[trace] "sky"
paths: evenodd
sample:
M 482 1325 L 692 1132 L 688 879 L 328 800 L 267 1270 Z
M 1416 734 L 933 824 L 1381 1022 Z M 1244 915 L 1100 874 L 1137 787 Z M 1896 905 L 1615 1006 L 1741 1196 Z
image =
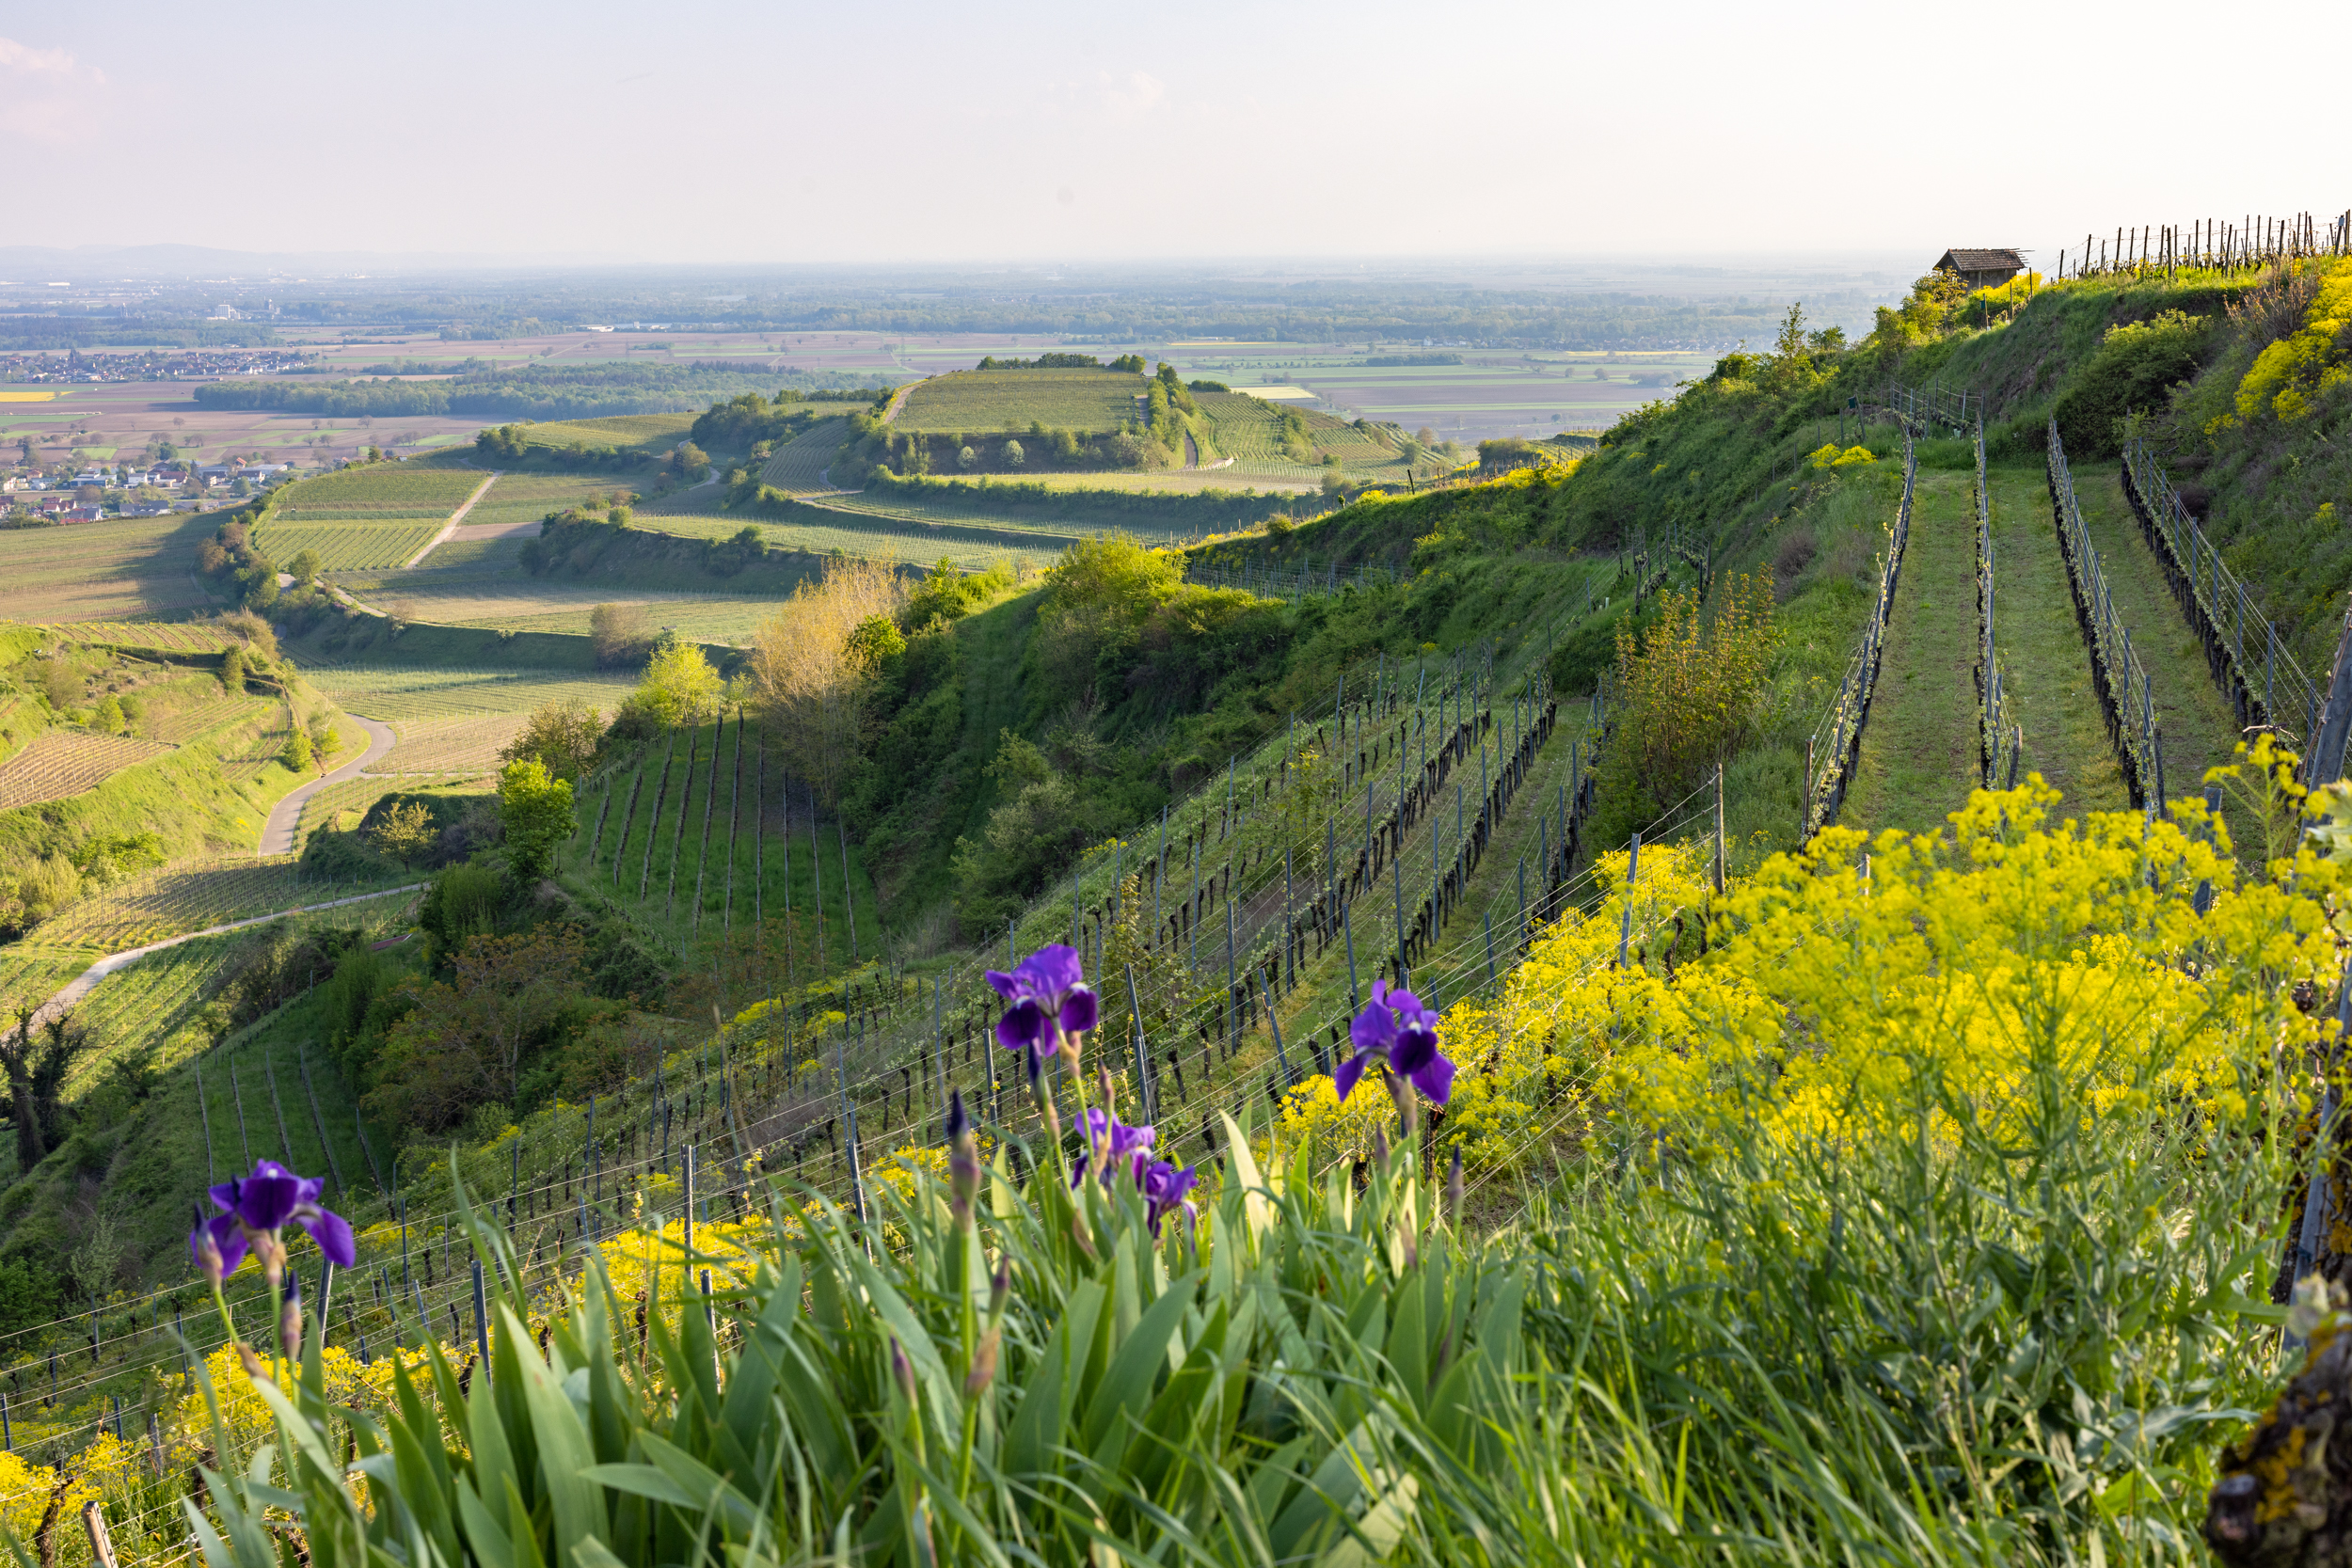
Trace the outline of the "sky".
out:
M 72 6 L 0 6 L 0 154 L 15 178 L 3 243 L 722 263 L 935 263 L 1311 257 L 1621 258 L 1853 255 L 2017 244 L 2040 265 L 2117 226 L 2352 206 L 2352 182 L 2328 69 L 2352 40 L 2352 6 L 2265 6 L 2258 28 L 2177 3 L 1967 9 L 1892 5 L 1232 3 L 809 6 L 804 0 L 567 0 L 564 6 L 418 0 L 394 8 L 84 0 Z

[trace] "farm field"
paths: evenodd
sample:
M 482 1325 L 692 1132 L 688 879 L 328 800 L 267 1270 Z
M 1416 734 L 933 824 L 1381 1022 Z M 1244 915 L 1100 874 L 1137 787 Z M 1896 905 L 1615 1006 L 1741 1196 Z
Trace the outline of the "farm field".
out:
M 157 440 L 170 442 L 182 456 L 215 464 L 232 454 L 307 466 L 357 456 L 370 444 L 415 449 L 433 437 L 469 440 L 484 421 L 474 418 L 420 417 L 345 422 L 310 415 L 199 406 L 188 381 L 106 383 L 61 388 L 57 401 L 40 404 L 0 404 L 0 437 L 13 444 L 19 436 L 31 435 L 43 461 L 64 461 L 71 451 L 107 455 L 142 452 Z M 365 350 L 380 359 L 384 349 Z
M 210 607 L 211 600 L 193 576 L 198 544 L 214 532 L 214 521 L 194 515 L 119 519 L 10 531 L 7 537 L 7 571 L 0 574 L 0 619 L 52 625 L 87 621 L 114 622 Z
M 1026 431 L 1033 421 L 1087 434 L 1111 431 L 1136 416 L 1136 399 L 1146 391 L 1144 377 L 1120 371 L 964 371 L 920 383 L 909 392 L 891 421 L 898 429 L 926 432 Z
M 476 767 L 453 772 L 394 768 L 401 749 L 378 761 L 375 771 L 331 784 L 306 799 L 296 831 L 295 852 L 297 856 L 313 832 L 324 830 L 348 831 L 357 827 L 368 810 L 388 794 L 456 786 L 484 770 Z M 486 721 L 456 721 L 456 724 L 487 722 L 503 725 L 507 737 L 520 725 L 520 719 Z M 489 764 L 495 766 L 495 750 L 489 752 Z
M 685 438 L 695 416 L 691 413 L 655 413 L 540 422 L 522 427 L 527 445 L 561 450 L 576 444 L 591 448 L 607 446 L 647 452 L 664 452 Z
M 170 752 L 170 746 L 116 736 L 53 732 L 42 735 L 0 767 L 0 811 L 79 794 L 123 768 Z
M 189 744 L 199 737 L 276 711 L 279 705 L 269 699 L 222 694 L 183 706 L 147 721 L 148 738 L 175 746 Z

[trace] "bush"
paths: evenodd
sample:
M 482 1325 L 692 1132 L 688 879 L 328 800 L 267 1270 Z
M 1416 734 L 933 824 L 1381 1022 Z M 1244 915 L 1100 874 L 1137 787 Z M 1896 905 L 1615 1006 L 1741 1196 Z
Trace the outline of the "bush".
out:
M 2058 400 L 2054 413 L 2071 460 L 2111 458 L 2121 451 L 2123 418 L 2161 405 L 2170 385 L 2194 376 L 2209 336 L 2212 320 L 2169 309 L 2146 322 L 2110 327 L 2076 385 Z

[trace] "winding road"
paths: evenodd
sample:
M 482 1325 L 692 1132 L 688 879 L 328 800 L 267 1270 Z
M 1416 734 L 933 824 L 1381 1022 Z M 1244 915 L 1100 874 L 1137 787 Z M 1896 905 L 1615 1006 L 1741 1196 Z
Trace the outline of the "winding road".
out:
M 319 779 L 297 787 L 274 806 L 262 829 L 258 853 L 263 855 L 290 853 L 294 849 L 296 833 L 304 804 L 315 792 L 330 784 L 364 774 L 370 765 L 390 752 L 397 740 L 390 726 L 379 721 L 350 714 L 369 733 L 370 745 L 358 757 Z

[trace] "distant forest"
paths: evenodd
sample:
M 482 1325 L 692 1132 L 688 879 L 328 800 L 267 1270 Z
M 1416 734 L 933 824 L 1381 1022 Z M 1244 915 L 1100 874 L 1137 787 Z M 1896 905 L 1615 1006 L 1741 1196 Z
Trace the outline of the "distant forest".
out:
M 479 369 L 443 381 L 358 380 L 322 381 L 303 378 L 216 382 L 196 387 L 195 401 L 209 407 L 322 415 L 339 418 L 445 416 L 548 420 L 698 410 L 748 393 L 766 394 L 774 390 L 826 391 L 869 388 L 876 377 L 827 372 L 723 368 L 697 363 Z

